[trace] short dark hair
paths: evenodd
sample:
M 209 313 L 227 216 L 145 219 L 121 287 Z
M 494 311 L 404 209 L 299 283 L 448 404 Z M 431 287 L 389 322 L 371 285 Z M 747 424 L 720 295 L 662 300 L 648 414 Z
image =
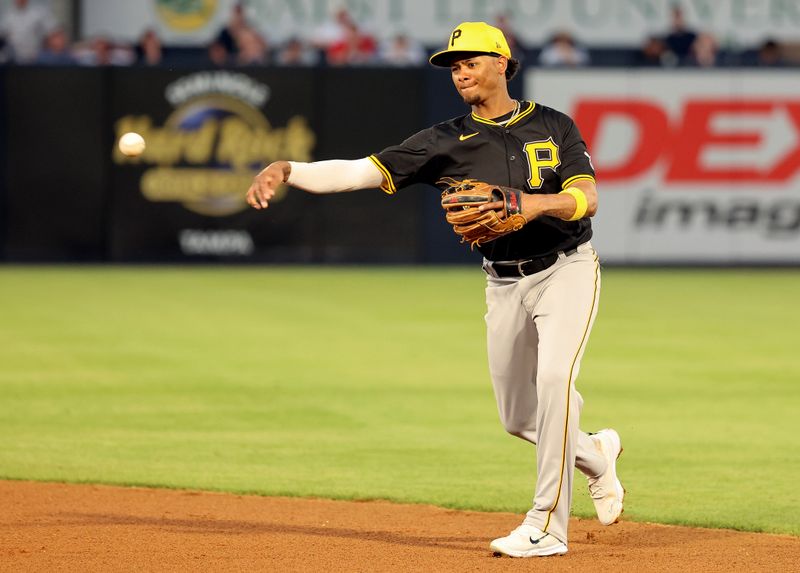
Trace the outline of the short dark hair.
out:
M 520 60 L 513 58 L 509 58 L 508 61 L 507 68 L 505 72 L 505 76 L 507 81 L 513 79 L 519 70 L 520 66 Z
M 487 55 L 495 57 L 501 57 L 501 54 L 490 52 L 454 52 L 449 55 L 449 60 L 445 60 L 441 57 L 442 63 L 436 64 L 442 67 L 451 66 L 453 62 L 457 60 Z M 505 77 L 507 81 L 513 79 L 519 70 L 520 66 L 520 61 L 515 58 L 507 58 L 507 68 L 505 72 Z

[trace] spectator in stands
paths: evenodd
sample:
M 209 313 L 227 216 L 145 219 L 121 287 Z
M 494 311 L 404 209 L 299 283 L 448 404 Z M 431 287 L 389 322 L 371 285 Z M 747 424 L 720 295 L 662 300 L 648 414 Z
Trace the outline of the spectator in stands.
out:
M 697 34 L 697 36 L 691 47 L 689 56 L 686 60 L 687 65 L 699 67 L 715 67 L 720 63 L 719 46 L 714 36 L 709 33 L 703 33 Z
M 131 65 L 135 59 L 134 51 L 125 45 L 115 45 L 107 36 L 98 36 L 86 42 L 76 45 L 74 53 L 79 64 L 90 66 L 124 66 Z
M 208 61 L 212 66 L 219 67 L 228 67 L 231 63 L 230 53 L 222 42 L 218 40 L 214 40 L 208 47 L 207 52 Z
M 10 50 L 10 57 L 15 63 L 26 64 L 34 63 L 38 56 L 44 40 L 47 35 L 56 28 L 57 23 L 53 15 L 48 8 L 40 4 L 30 4 L 28 0 L 14 0 L 13 5 L 7 8 L 0 21 L 0 33 L 4 38 Z
M 159 37 L 153 29 L 147 29 L 140 38 L 138 43 L 135 48 L 136 63 L 140 65 L 151 66 L 157 66 L 161 64 L 163 59 L 163 50 L 162 43 Z
M 345 36 L 339 41 L 335 42 L 327 47 L 326 56 L 328 64 L 334 66 L 357 65 L 372 63 L 376 58 L 377 52 L 377 44 L 374 38 L 370 35 L 362 32 L 354 22 L 351 21 L 345 25 Z
M 697 38 L 697 34 L 687 26 L 684 17 L 682 8 L 677 4 L 672 6 L 671 17 L 671 28 L 664 41 L 668 49 L 675 57 L 680 65 L 686 62 L 692 51 L 692 46 Z
M 287 66 L 312 66 L 318 63 L 319 57 L 318 52 L 298 38 L 295 37 L 288 40 L 280 50 L 275 60 L 278 65 Z
M 756 54 L 756 65 L 764 67 L 781 67 L 786 64 L 783 54 L 782 46 L 778 42 L 773 39 L 766 39 L 760 46 Z
M 570 34 L 562 31 L 555 34 L 549 42 L 543 48 L 539 57 L 539 64 L 548 67 L 575 67 L 588 65 L 590 60 L 588 53 L 586 50 L 578 46 Z
M 665 67 L 674 66 L 677 64 L 675 56 L 668 50 L 664 41 L 660 36 L 649 36 L 637 54 L 635 60 L 636 65 L 640 67 Z
M 340 8 L 324 23 L 314 32 L 313 37 L 314 47 L 322 52 L 326 52 L 329 47 L 336 43 L 341 42 L 345 39 L 347 28 L 355 24 L 347 9 Z
M 98 66 L 107 66 L 112 65 L 113 59 L 113 45 L 109 39 L 103 36 L 94 38 L 90 43 L 88 51 L 85 52 L 85 56 L 82 58 L 82 62 L 87 65 Z
M 36 63 L 40 65 L 54 66 L 67 65 L 74 65 L 78 63 L 72 52 L 69 38 L 63 27 L 57 27 L 50 32 L 46 37 L 44 41 L 43 48 L 40 52 L 38 57 Z
M 222 61 L 222 52 L 214 44 L 222 46 L 227 54 L 225 60 L 229 60 L 240 66 L 246 66 L 265 65 L 269 63 L 269 45 L 265 37 L 248 21 L 244 2 L 237 2 L 233 7 L 228 21 L 218 34 L 213 45 L 214 56 L 218 61 Z
M 233 8 L 229 19 L 227 23 L 218 34 L 216 39 L 226 50 L 228 54 L 237 54 L 239 49 L 237 37 L 242 29 L 249 27 L 246 18 L 244 7 L 242 2 L 237 2 Z
M 269 63 L 269 47 L 265 39 L 253 29 L 247 26 L 238 31 L 236 38 L 236 42 L 238 49 L 236 56 L 236 64 L 239 66 L 254 66 L 265 65 Z
M 426 62 L 426 53 L 423 47 L 418 42 L 411 40 L 406 34 L 399 34 L 390 39 L 383 47 L 380 58 L 381 62 L 389 65 L 401 67 L 404 66 L 419 66 Z

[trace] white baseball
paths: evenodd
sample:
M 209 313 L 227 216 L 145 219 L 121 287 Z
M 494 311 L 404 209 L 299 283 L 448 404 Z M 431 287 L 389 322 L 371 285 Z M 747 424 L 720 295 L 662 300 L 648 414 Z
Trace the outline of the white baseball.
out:
M 140 134 L 133 132 L 128 132 L 121 136 L 118 145 L 121 152 L 125 155 L 131 157 L 139 156 L 144 151 L 146 146 L 144 138 Z

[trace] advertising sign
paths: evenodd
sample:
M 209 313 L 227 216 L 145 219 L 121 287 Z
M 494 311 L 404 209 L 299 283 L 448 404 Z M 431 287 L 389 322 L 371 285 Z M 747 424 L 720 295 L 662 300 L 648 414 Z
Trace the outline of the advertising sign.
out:
M 104 138 L 105 116 L 104 77 L 96 70 L 88 69 L 7 67 L 0 74 L 0 109 L 0 164 L 0 218 L 6 231 L 0 235 L 5 259 L 11 261 L 57 261 L 62 260 L 93 261 L 105 258 L 106 237 L 105 150 L 110 143 Z
M 223 70 L 176 72 L 146 70 L 118 70 L 112 78 L 114 142 L 124 133 L 135 132 L 143 136 L 148 145 L 141 157 L 125 157 L 115 145 L 108 151 L 115 167 L 112 171 L 112 220 L 111 255 L 118 260 L 194 257 L 248 257 L 254 255 L 275 259 L 276 254 L 292 260 L 307 260 L 302 240 L 287 246 L 293 239 L 291 230 L 302 230 L 303 222 L 294 220 L 303 211 L 300 204 L 309 200 L 305 193 L 292 194 L 293 209 L 271 209 L 261 214 L 247 208 L 244 195 L 254 176 L 269 162 L 279 159 L 311 161 L 317 138 L 313 127 L 312 76 L 304 72 L 288 75 L 261 71 L 249 73 Z M 276 205 L 287 199 L 287 187 L 283 186 L 272 201 Z
M 245 203 L 245 194 L 255 175 L 274 160 L 360 159 L 408 136 L 421 121 L 425 107 L 415 91 L 422 81 L 418 70 L 398 70 L 388 77 L 381 70 L 189 70 L 115 69 L 110 72 L 111 123 L 114 133 L 106 155 L 111 160 L 110 257 L 119 261 L 202 260 L 293 262 L 413 262 L 419 255 L 419 196 L 405 192 L 391 197 L 376 189 L 333 196 L 312 194 L 285 185 L 278 189 L 267 210 L 254 210 Z M 147 141 L 143 155 L 136 157 L 122 155 L 115 143 L 126 132 L 137 132 Z
M 530 70 L 525 77 L 526 97 L 568 113 L 575 120 L 587 144 L 597 172 L 600 206 L 595 222 L 596 237 L 593 241 L 606 261 L 626 263 L 677 262 L 716 263 L 800 263 L 800 99 L 793 74 L 776 72 L 681 71 L 592 71 L 578 75 Z
M 380 39 L 387 39 L 399 33 L 404 33 L 427 45 L 440 46 L 454 26 L 464 21 L 495 21 L 504 13 L 512 23 L 513 31 L 523 44 L 533 46 L 546 42 L 555 31 L 566 30 L 588 45 L 639 46 L 649 34 L 665 34 L 670 25 L 670 14 L 674 4 L 682 7 L 689 26 L 712 33 L 728 46 L 756 45 L 768 37 L 789 41 L 795 41 L 800 23 L 800 0 L 433 0 L 242 0 L 249 21 L 272 42 L 281 42 L 290 37 L 299 37 L 309 41 L 318 40 L 330 31 L 329 25 L 336 10 L 345 8 L 359 24 Z M 169 44 L 194 44 L 207 42 L 227 23 L 236 0 L 84 0 L 81 4 L 82 27 L 85 35 L 104 35 L 112 31 L 119 39 L 133 41 L 148 27 L 155 27 L 161 37 Z

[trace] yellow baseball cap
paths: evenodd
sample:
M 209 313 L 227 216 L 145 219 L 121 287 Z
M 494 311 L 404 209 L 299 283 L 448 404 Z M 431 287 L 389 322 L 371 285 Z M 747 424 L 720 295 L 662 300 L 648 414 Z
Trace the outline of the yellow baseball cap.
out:
M 484 22 L 462 22 L 452 32 L 446 49 L 432 55 L 428 60 L 432 65 L 442 67 L 449 67 L 456 56 L 465 53 L 481 53 L 505 56 L 507 58 L 511 58 L 511 51 L 502 31 Z

